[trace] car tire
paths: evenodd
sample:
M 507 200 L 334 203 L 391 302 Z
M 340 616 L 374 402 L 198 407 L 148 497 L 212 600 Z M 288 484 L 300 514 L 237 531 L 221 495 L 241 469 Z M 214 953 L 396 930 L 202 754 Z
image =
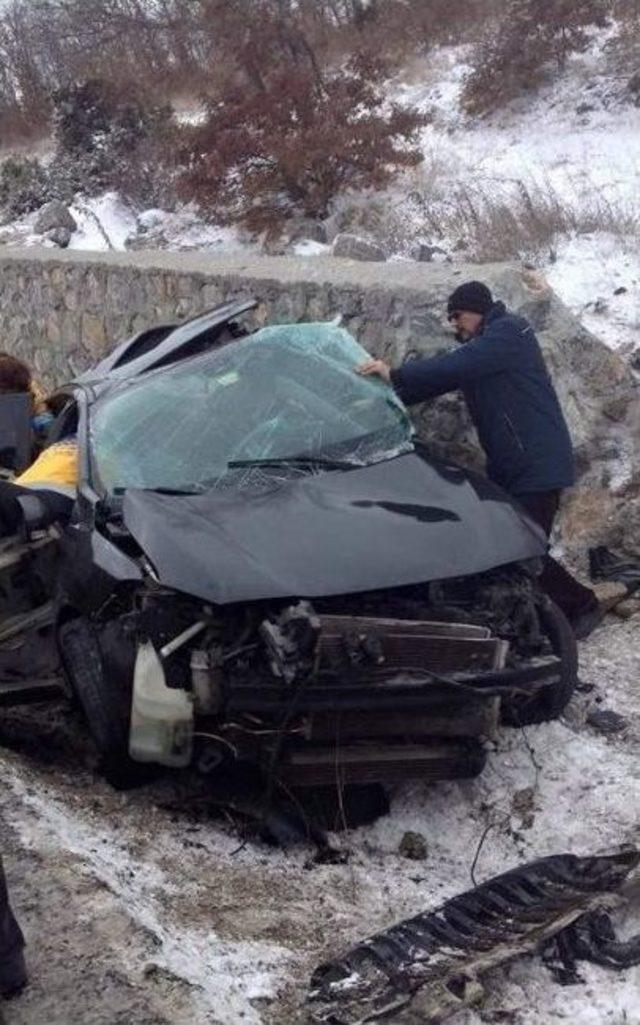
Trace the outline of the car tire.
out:
M 129 757 L 128 750 L 132 676 L 126 681 L 120 673 L 109 672 L 104 653 L 104 636 L 87 619 L 80 617 L 63 624 L 58 631 L 58 640 L 62 662 L 69 682 L 85 716 L 91 735 L 100 756 L 99 771 L 115 786 L 119 788 L 135 785 L 149 777 L 149 769 L 136 763 Z
M 503 700 L 501 715 L 503 723 L 514 726 L 537 724 L 555 719 L 562 713 L 572 696 L 578 681 L 578 652 L 576 640 L 571 625 L 562 611 L 551 599 L 544 597 L 538 606 L 538 611 L 542 630 L 549 641 L 553 652 L 560 660 L 560 673 L 557 680 L 541 689 L 537 694 L 529 698 L 518 696 Z

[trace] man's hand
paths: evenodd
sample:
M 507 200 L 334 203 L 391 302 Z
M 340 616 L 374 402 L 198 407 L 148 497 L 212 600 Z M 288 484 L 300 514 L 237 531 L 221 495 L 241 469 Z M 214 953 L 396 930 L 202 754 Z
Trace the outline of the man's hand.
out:
M 363 376 L 377 376 L 390 383 L 391 367 L 381 359 L 372 359 L 365 362 L 356 368 L 356 372 Z

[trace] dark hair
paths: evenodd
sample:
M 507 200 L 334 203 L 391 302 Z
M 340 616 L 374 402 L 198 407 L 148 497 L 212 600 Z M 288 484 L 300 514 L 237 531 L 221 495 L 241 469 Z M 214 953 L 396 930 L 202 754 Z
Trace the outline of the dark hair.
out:
M 0 393 L 29 393 L 32 382 L 31 370 L 23 361 L 5 352 L 0 352 Z

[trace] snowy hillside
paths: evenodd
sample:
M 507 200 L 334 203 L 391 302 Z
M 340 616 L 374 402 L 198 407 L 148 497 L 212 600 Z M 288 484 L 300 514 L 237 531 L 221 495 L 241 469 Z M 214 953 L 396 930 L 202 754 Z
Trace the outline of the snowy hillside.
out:
M 549 247 L 537 247 L 535 237 L 519 251 L 522 258 L 543 268 L 552 286 L 589 328 L 613 346 L 627 350 L 640 345 L 640 255 L 637 242 L 640 225 L 640 109 L 631 103 L 623 80 L 608 56 L 613 29 L 599 34 L 586 54 L 573 57 L 564 76 L 543 90 L 536 97 L 483 120 L 470 123 L 459 113 L 460 90 L 467 69 L 464 49 L 449 48 L 415 66 L 410 80 L 398 86 L 402 97 L 435 117 L 423 136 L 425 162 L 419 173 L 431 188 L 430 221 L 444 224 L 440 245 L 449 250 L 456 244 L 456 202 L 469 196 L 480 208 L 501 201 L 512 208 L 528 201 L 545 206 L 548 218 L 561 213 L 567 222 Z

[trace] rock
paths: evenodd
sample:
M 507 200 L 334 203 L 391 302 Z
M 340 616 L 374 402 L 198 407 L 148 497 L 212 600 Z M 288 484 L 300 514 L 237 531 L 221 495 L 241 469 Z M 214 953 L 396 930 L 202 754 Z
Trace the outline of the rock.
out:
M 359 236 L 347 233 L 340 233 L 334 239 L 332 252 L 334 256 L 355 260 L 373 262 L 382 262 L 386 260 L 386 254 L 382 247 L 375 243 Z
M 439 246 L 425 243 L 419 243 L 411 249 L 410 255 L 412 259 L 418 262 L 432 262 L 438 259 L 442 260 L 447 258 L 447 254 L 446 250 Z
M 530 265 L 525 264 L 522 269 L 522 282 L 527 289 L 534 293 L 537 299 L 549 294 L 551 291 L 549 284 L 544 274 L 540 269 Z
M 602 733 L 609 734 L 620 732 L 628 726 L 628 720 L 623 716 L 611 710 L 601 709 L 594 709 L 588 712 L 586 719 L 587 724 Z
M 570 540 L 573 548 L 585 552 L 588 548 L 601 543 L 607 535 L 609 522 L 613 519 L 616 508 L 615 499 L 609 488 L 591 486 L 582 490 L 574 490 L 566 500 L 563 510 L 563 536 Z
M 579 116 L 587 113 L 592 112 L 596 109 L 594 105 L 586 102 L 577 105 L 576 112 Z
M 628 293 L 628 289 L 624 286 L 619 286 L 613 292 L 614 296 L 617 296 Z
M 39 234 L 44 234 L 49 231 L 58 228 L 65 228 L 72 234 L 77 228 L 77 223 L 65 204 L 57 200 L 52 200 L 41 207 L 37 214 L 34 224 L 34 231 Z
M 619 581 L 611 581 L 603 580 L 591 585 L 601 608 L 606 611 L 610 611 L 622 602 L 626 600 L 628 595 L 628 590 L 625 584 Z
M 272 235 L 265 233 L 261 240 L 260 245 L 261 251 L 270 256 L 281 256 L 286 253 L 288 241 L 284 234 L 276 235 Z
M 164 211 L 157 208 L 150 208 L 141 212 L 137 218 L 138 228 L 142 232 L 161 227 L 166 216 Z
M 627 414 L 632 397 L 628 392 L 621 395 L 615 395 L 603 404 L 602 411 L 607 418 L 616 422 L 620 422 L 624 420 Z
M 404 857 L 411 860 L 425 860 L 428 855 L 428 847 L 427 842 L 423 835 L 417 832 L 412 831 L 408 831 L 404 833 L 399 845 L 399 853 Z
M 584 443 L 579 445 L 574 446 L 574 462 L 576 477 L 577 481 L 590 469 L 591 463 L 591 450 L 588 444 Z
M 521 826 L 522 829 L 529 829 L 533 826 L 535 819 L 535 792 L 533 787 L 527 787 L 519 790 L 514 793 L 512 799 L 512 813 L 520 818 Z
M 100 358 L 106 350 L 107 346 L 107 339 L 104 321 L 102 317 L 93 314 L 83 313 L 81 322 L 82 326 L 82 343 L 93 358 Z
M 601 542 L 614 550 L 623 557 L 628 557 L 635 560 L 638 555 L 638 537 L 640 537 L 640 498 L 625 496 L 615 508 L 615 512 L 607 538 Z
M 305 218 L 292 222 L 288 231 L 288 235 L 291 242 L 303 240 L 310 240 L 324 244 L 328 244 L 328 236 L 327 229 L 324 223 L 310 218 Z
M 630 78 L 627 84 L 627 88 L 633 97 L 636 104 L 640 104 L 640 71 L 638 71 Z
M 169 242 L 165 235 L 160 230 L 156 232 L 142 232 L 137 235 L 133 235 L 128 237 L 125 244 L 128 251 L 136 251 L 153 249 L 155 250 L 168 248 Z
M 67 248 L 70 242 L 72 236 L 72 232 L 68 228 L 61 226 L 52 228 L 44 233 L 44 237 L 52 242 L 61 248 Z
M 340 217 L 336 214 L 331 214 L 322 222 L 326 232 L 328 243 L 332 244 L 335 239 L 343 230 L 347 226 L 341 223 Z
M 636 598 L 628 598 L 628 599 L 617 604 L 612 610 L 616 616 L 622 619 L 627 620 L 636 615 L 640 610 L 640 599 Z

